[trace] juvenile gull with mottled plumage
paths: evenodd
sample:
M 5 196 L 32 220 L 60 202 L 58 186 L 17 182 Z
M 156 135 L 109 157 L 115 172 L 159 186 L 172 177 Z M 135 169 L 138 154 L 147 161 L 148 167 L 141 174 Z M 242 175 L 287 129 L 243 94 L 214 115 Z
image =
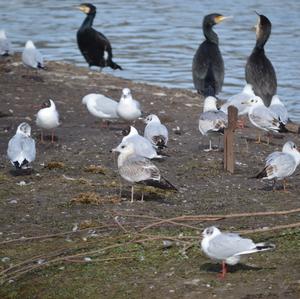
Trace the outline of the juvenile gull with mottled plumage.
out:
M 148 159 L 138 155 L 136 155 L 133 143 L 129 143 L 125 144 L 121 143 L 118 147 L 112 150 L 112 151 L 120 153 L 118 157 L 118 169 L 120 174 L 123 179 L 132 184 L 131 193 L 131 202 L 133 202 L 134 190 L 134 184 L 139 183 L 150 186 L 157 187 L 163 189 L 177 190 L 169 181 L 162 177 L 158 168 Z M 142 201 L 143 199 L 143 192 L 142 194 Z

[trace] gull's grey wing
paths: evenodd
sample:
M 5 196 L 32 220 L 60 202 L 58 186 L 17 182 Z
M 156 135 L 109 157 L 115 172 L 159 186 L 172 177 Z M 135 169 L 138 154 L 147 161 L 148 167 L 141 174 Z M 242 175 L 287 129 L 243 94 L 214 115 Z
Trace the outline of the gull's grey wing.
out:
M 244 93 L 241 93 L 234 95 L 227 100 L 221 107 L 220 110 L 227 114 L 227 110 L 230 105 L 234 106 L 238 109 L 239 113 L 240 114 L 244 114 L 243 112 L 248 109 L 248 106 L 246 104 L 242 104 L 242 102 L 246 102 L 251 99 L 252 96 L 248 94 Z
M 96 98 L 96 105 L 94 106 L 95 110 L 96 110 L 107 115 L 111 116 L 111 118 L 118 118 L 117 111 L 116 113 L 118 103 L 115 101 L 104 96 L 100 96 Z
M 9 40 L 7 39 L 0 39 L 0 55 L 7 55 L 12 53 L 11 46 L 11 44 Z
M 43 57 L 41 53 L 36 49 L 35 48 L 31 48 L 27 49 L 25 48 L 22 54 L 22 59 L 24 64 L 33 68 L 43 67 L 44 66 L 43 61 Z
M 227 116 L 224 112 L 220 111 L 208 111 L 201 114 L 199 120 L 199 128 L 200 132 L 204 135 L 208 133 L 210 131 L 218 131 L 225 128 L 227 125 Z
M 218 259 L 223 260 L 243 252 L 249 251 L 255 248 L 256 246 L 252 240 L 251 239 L 241 238 L 238 234 L 230 233 L 220 233 L 222 234 L 218 235 L 209 242 L 208 250 L 209 254 L 217 258 Z
M 17 134 L 10 140 L 8 144 L 7 155 L 10 160 L 12 163 L 16 161 L 21 165 L 24 160 L 26 159 L 29 163 L 33 161 L 34 161 L 36 154 L 35 141 L 30 137 L 21 136 Z
M 124 162 L 124 163 L 119 169 L 120 175 L 126 180 L 130 182 L 140 182 L 148 180 L 155 180 L 159 181 L 160 179 L 160 172 L 158 168 L 149 160 L 145 158 L 138 156 L 133 156 L 129 158 Z
M 143 136 L 137 135 L 139 136 L 132 136 L 125 140 L 127 141 L 124 142 L 131 142 L 134 144 L 134 148 L 136 155 L 151 159 L 155 157 L 157 157 L 157 153 L 150 141 L 143 137 Z
M 269 108 L 272 112 L 276 114 L 282 123 L 286 124 L 288 121 L 288 112 L 285 106 L 281 105 L 271 105 Z
M 160 136 L 164 138 L 165 142 L 165 145 L 168 141 L 168 132 L 167 128 L 163 125 L 159 123 L 151 123 L 145 127 L 145 130 L 144 135 L 148 140 L 152 140 L 153 143 L 157 143 L 155 141 L 155 137 Z
M 278 131 L 279 129 L 279 121 L 276 115 L 271 110 L 266 107 L 262 106 L 260 106 L 255 109 L 253 109 L 252 113 L 249 113 L 249 118 L 253 124 L 264 129 L 268 129 Z
M 276 177 L 281 178 L 289 176 L 294 172 L 297 166 L 296 162 L 293 156 L 289 154 L 280 152 L 275 152 L 271 154 L 266 158 L 266 164 L 265 168 L 268 176 L 269 178 Z
M 26 159 L 29 163 L 35 160 L 36 155 L 36 151 L 35 142 L 32 138 L 29 137 L 25 137 L 27 138 L 22 139 L 21 146 L 24 152 L 25 153 Z

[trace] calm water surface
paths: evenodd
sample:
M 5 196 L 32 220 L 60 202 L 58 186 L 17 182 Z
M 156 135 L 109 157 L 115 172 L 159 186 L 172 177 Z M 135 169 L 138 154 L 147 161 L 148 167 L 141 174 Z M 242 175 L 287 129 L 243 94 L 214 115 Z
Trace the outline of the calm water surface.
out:
M 104 68 L 105 72 L 133 80 L 152 83 L 170 87 L 193 89 L 191 70 L 192 58 L 199 44 L 203 39 L 201 26 L 203 16 L 209 13 L 216 12 L 235 17 L 226 21 L 215 27 L 219 37 L 221 49 L 225 63 L 225 80 L 221 97 L 225 98 L 240 91 L 244 84 L 244 70 L 245 62 L 255 44 L 255 33 L 252 29 L 258 19 L 254 11 L 267 15 L 273 24 L 272 34 L 266 46 L 266 52 L 276 69 L 278 81 L 278 93 L 282 99 L 288 106 L 292 119 L 300 121 L 300 70 L 299 31 L 300 20 L 299 16 L 300 0 L 250 0 L 246 1 L 230 0 L 203 0 L 199 1 L 191 0 L 146 0 L 113 0 L 109 1 L 93 1 L 98 10 L 94 23 L 94 27 L 106 35 L 112 43 L 115 62 L 124 67 L 124 71 L 111 71 Z M 12 0 L 8 1 L 0 0 L 0 27 L 5 29 L 15 48 L 20 51 L 27 39 L 32 39 L 41 50 L 47 60 L 62 60 L 87 66 L 76 45 L 76 32 L 84 18 L 84 14 L 74 8 L 76 1 L 48 0 Z

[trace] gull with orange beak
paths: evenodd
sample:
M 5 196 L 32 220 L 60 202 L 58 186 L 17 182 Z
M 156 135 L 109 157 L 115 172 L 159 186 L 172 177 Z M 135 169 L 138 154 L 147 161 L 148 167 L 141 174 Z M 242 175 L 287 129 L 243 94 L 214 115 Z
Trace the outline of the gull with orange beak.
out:
M 219 45 L 218 35 L 213 31 L 213 26 L 220 23 L 226 19 L 230 18 L 232 17 L 226 17 L 220 14 L 214 13 L 205 16 L 203 20 L 203 26 L 202 24 L 203 33 L 205 37 L 205 41 L 201 43 L 193 58 L 192 71 L 194 85 L 197 92 L 205 97 L 210 96 L 216 96 L 221 90 L 223 85 L 224 77 L 224 62 L 218 45 Z

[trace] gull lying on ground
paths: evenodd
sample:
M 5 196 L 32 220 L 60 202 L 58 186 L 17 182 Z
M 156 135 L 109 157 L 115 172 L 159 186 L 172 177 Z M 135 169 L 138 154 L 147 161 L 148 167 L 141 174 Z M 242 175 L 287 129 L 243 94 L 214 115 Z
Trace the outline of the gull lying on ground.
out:
M 211 135 L 218 134 L 222 133 L 223 134 L 228 122 L 227 120 L 227 116 L 223 111 L 219 111 L 216 104 L 217 102 L 216 98 L 210 96 L 205 99 L 204 104 L 203 113 L 200 114 L 199 123 L 199 129 L 202 135 Z M 209 142 L 209 147 L 210 148 L 205 151 L 212 151 L 211 138 Z
M 158 149 L 162 149 L 167 146 L 168 140 L 168 131 L 165 125 L 161 124 L 161 122 L 157 115 L 151 114 L 145 118 L 145 123 L 147 124 L 144 130 L 144 137 L 148 139 L 154 146 L 158 147 Z
M 107 125 L 108 125 L 110 120 L 114 120 L 119 118 L 117 111 L 118 102 L 105 96 L 101 94 L 96 94 L 92 93 L 87 95 L 83 97 L 82 102 L 84 104 L 85 104 L 89 112 L 94 116 L 107 121 Z
M 205 229 L 202 234 L 203 238 L 201 242 L 201 247 L 204 253 L 210 258 L 222 262 L 222 267 L 221 278 L 224 278 L 227 271 L 226 264 L 233 265 L 237 264 L 240 260 L 241 256 L 257 252 L 259 252 L 268 250 L 276 248 L 274 244 L 262 243 L 254 243 L 251 239 L 241 238 L 238 234 L 232 233 L 222 233 L 216 226 L 212 226 Z
M 51 141 L 53 144 L 54 140 L 54 129 L 60 125 L 59 118 L 59 116 L 55 103 L 50 99 L 43 103 L 42 107 L 43 108 L 38 111 L 36 119 L 36 123 L 38 127 L 42 128 L 41 135 L 41 142 L 44 142 L 43 137 L 43 129 L 52 130 Z
M 281 152 L 277 151 L 270 154 L 266 159 L 266 163 L 264 169 L 260 173 L 256 175 L 256 178 L 263 179 L 274 180 L 273 189 L 274 191 L 275 189 L 276 180 L 283 180 L 283 187 L 286 192 L 286 178 L 294 173 L 296 169 L 300 163 L 300 154 L 296 146 L 292 141 L 287 141 L 284 145 Z
M 287 130 L 282 122 L 279 120 L 277 115 L 268 108 L 265 106 L 263 101 L 260 97 L 256 96 L 255 97 L 245 102 L 245 104 L 249 105 L 248 116 L 251 123 L 256 127 L 260 129 L 265 131 L 280 132 L 287 132 Z M 260 143 L 261 139 L 259 134 L 258 138 L 257 143 Z
M 120 174 L 123 179 L 132 184 L 131 193 L 131 202 L 133 202 L 134 192 L 134 184 L 139 183 L 150 186 L 157 187 L 163 189 L 178 190 L 171 183 L 161 176 L 159 169 L 148 159 L 138 155 L 136 155 L 133 143 L 130 142 L 125 144 L 121 143 L 118 147 L 112 150 L 114 152 L 119 152 L 118 161 L 118 169 Z M 143 192 L 141 200 L 143 201 Z
M 31 40 L 28 40 L 25 45 L 25 47 L 22 54 L 22 61 L 25 66 L 36 69 L 45 69 L 44 64 L 43 57 L 39 50 L 37 49 L 36 48 L 34 44 Z
M 9 40 L 6 35 L 5 30 L 0 30 L 0 55 L 3 56 L 7 56 L 11 54 L 13 54 L 10 41 Z
M 272 98 L 269 108 L 277 117 L 284 125 L 287 124 L 288 120 L 288 113 L 287 109 L 283 103 L 278 96 L 279 95 L 274 95 Z
M 15 167 L 17 169 L 24 169 L 29 168 L 30 163 L 35 160 L 36 154 L 35 141 L 31 137 L 31 129 L 30 125 L 23 121 L 18 127 L 16 133 L 10 140 L 8 144 L 7 155 L 10 161 Z
M 123 119 L 127 121 L 133 121 L 140 117 L 142 115 L 140 103 L 132 98 L 132 96 L 131 92 L 129 88 L 124 88 L 122 92 L 122 95 L 117 107 L 117 114 Z
M 163 156 L 157 154 L 157 152 L 153 145 L 149 140 L 142 136 L 138 133 L 137 129 L 132 126 L 130 126 L 129 130 L 128 135 L 123 137 L 121 144 L 133 143 L 135 154 L 149 159 L 162 158 Z

